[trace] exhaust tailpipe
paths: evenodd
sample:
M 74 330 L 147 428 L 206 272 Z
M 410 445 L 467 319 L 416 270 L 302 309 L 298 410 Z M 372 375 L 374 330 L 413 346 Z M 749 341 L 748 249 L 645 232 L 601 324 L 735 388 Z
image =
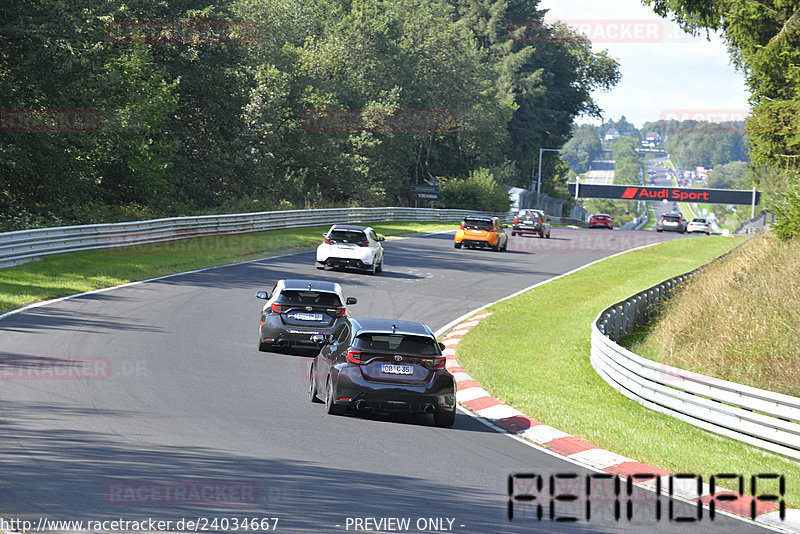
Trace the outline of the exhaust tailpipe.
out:
M 362 411 L 364 408 L 366 403 L 365 402 L 363 399 L 356 401 L 354 408 L 358 411 Z
M 425 414 L 433 414 L 435 410 L 432 404 L 426 404 L 423 411 L 424 411 Z

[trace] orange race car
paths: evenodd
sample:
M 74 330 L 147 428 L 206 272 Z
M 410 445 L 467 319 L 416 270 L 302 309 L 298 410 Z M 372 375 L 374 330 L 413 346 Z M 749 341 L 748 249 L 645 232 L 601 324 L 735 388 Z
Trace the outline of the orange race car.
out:
M 465 217 L 455 235 L 455 241 L 454 245 L 456 249 L 460 249 L 462 245 L 469 248 L 486 247 L 490 248 L 495 251 L 504 251 L 507 249 L 508 237 L 504 230 L 509 225 L 502 224 L 498 218 L 494 217 L 474 215 Z

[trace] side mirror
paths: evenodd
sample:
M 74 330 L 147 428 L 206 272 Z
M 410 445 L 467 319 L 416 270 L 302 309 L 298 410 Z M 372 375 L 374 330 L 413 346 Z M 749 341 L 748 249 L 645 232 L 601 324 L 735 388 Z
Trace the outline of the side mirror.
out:
M 323 233 L 322 235 L 325 239 L 327 237 L 327 233 Z
M 311 336 L 311 341 L 319 345 L 324 345 L 326 342 L 326 336 L 321 334 L 315 334 Z
M 445 344 L 441 342 L 438 342 L 438 346 L 440 350 L 441 351 L 443 352 L 446 348 Z
M 385 241 L 385 237 L 381 235 L 380 234 L 377 238 L 377 241 L 381 242 Z
M 264 291 L 260 291 L 256 293 L 256 297 L 263 300 L 267 300 L 270 298 L 268 292 Z
M 347 297 L 346 300 L 346 305 L 352 305 L 357 304 L 358 301 L 356 297 Z
M 510 226 L 507 224 L 502 224 L 502 228 L 507 228 Z

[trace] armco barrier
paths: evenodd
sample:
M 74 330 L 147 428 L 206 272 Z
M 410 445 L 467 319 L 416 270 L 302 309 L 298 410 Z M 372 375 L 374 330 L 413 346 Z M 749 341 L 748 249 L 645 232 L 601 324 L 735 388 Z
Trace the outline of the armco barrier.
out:
M 603 310 L 591 324 L 591 363 L 600 376 L 623 395 L 651 409 L 674 416 L 698 427 L 748 443 L 796 459 L 800 459 L 800 398 L 789 396 L 755 388 L 679 369 L 644 358 L 618 345 L 618 341 L 655 317 L 664 301 L 687 280 L 700 270 L 696 270 L 671 278 L 636 294 Z
M 277 229 L 328 225 L 338 223 L 363 223 L 404 220 L 431 221 L 455 221 L 475 212 L 467 210 L 395 207 L 380 207 L 376 208 L 345 208 L 277 211 L 209 216 L 178 217 L 132 222 L 46 228 L 0 233 L 0 268 L 18 265 L 48 255 L 102 248 L 109 248 L 177 240 L 201 236 L 243 233 Z M 508 214 L 484 213 L 508 220 Z

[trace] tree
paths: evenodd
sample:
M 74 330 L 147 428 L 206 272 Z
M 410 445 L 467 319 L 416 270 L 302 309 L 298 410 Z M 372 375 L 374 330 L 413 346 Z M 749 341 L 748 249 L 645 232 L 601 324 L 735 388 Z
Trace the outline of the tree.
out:
M 602 152 L 602 147 L 599 139 L 592 128 L 579 127 L 575 131 L 574 135 L 562 148 L 562 157 L 576 174 L 582 174 L 588 171 L 593 160 L 598 159 Z

